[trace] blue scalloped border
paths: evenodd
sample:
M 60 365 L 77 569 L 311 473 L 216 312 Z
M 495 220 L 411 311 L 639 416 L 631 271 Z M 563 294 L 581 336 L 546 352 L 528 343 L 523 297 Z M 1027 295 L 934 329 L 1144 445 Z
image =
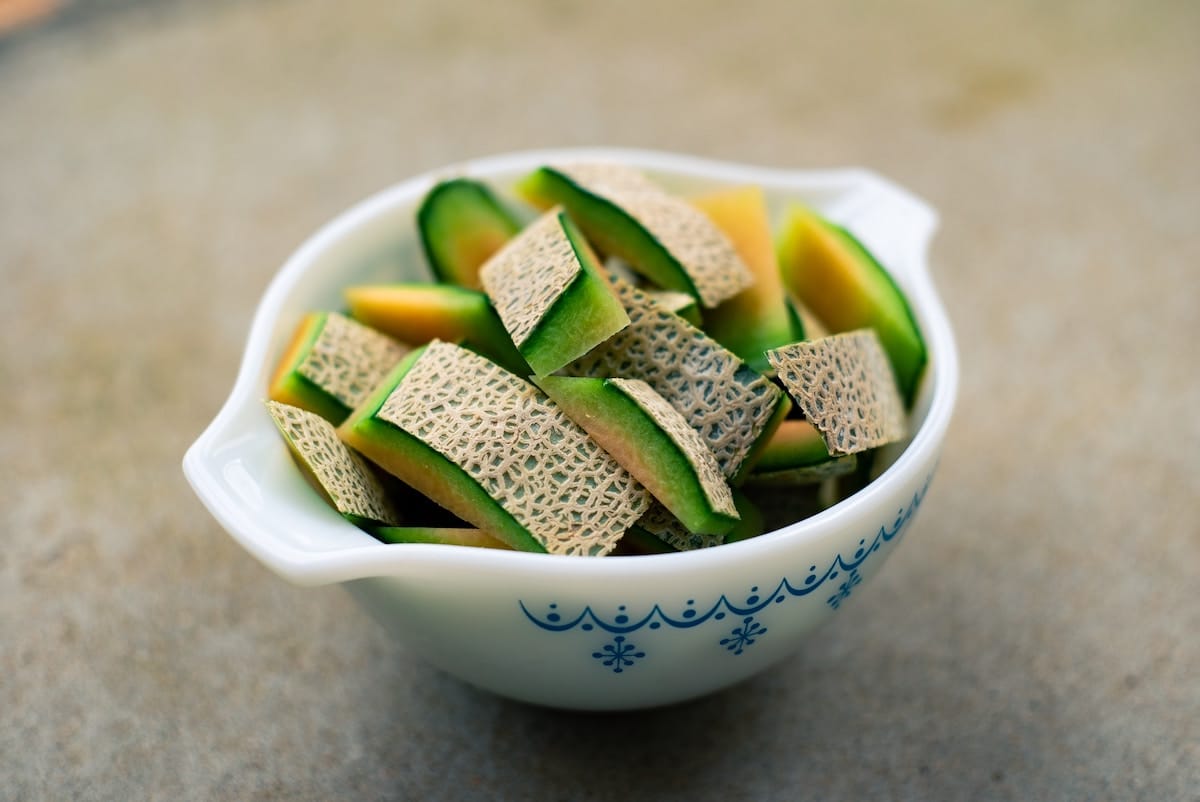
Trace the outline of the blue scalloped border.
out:
M 782 603 L 788 599 L 808 596 L 844 574 L 844 579 L 826 601 L 835 610 L 861 580 L 858 569 L 883 545 L 900 536 L 924 499 L 932 480 L 930 473 L 907 507 L 899 510 L 891 527 L 881 526 L 869 545 L 863 537 L 850 560 L 838 553 L 823 573 L 817 573 L 817 566 L 811 566 L 803 581 L 795 584 L 784 576 L 770 593 L 761 593 L 758 586 L 753 586 L 744 603 L 734 603 L 725 593 L 705 610 L 695 607 L 695 600 L 689 600 L 684 610 L 678 615 L 670 615 L 657 603 L 643 616 L 634 619 L 627 613 L 625 605 L 619 605 L 617 613 L 609 621 L 597 615 L 589 604 L 574 617 L 564 618 L 556 603 L 550 603 L 545 614 L 540 616 L 532 612 L 522 599 L 518 601 L 521 610 L 529 621 L 546 631 L 560 633 L 578 628 L 585 631 L 601 630 L 620 637 L 644 628 L 659 629 L 664 625 L 678 629 L 690 629 L 711 620 L 722 620 L 731 614 L 743 620 L 743 627 L 752 629 L 760 626 L 749 620 L 770 605 Z M 738 653 L 750 642 L 735 629 L 733 637 L 721 643 Z M 615 640 L 620 658 L 620 650 L 631 648 L 623 636 Z M 753 634 L 762 634 L 766 629 L 759 629 Z M 618 658 L 616 666 L 623 665 Z

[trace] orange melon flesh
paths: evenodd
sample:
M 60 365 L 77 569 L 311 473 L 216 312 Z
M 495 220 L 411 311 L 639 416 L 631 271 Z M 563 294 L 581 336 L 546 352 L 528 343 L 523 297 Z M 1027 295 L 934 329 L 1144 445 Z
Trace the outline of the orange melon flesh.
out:
M 705 329 L 708 334 L 738 356 L 760 374 L 771 370 L 763 352 L 805 338 L 801 322 L 789 307 L 780 273 L 765 197 L 760 187 L 747 186 L 722 190 L 692 199 L 691 203 L 698 208 L 727 236 L 754 276 L 753 284 L 705 314 Z
M 267 393 L 270 400 L 315 413 L 335 424 L 339 424 L 407 351 L 406 347 L 377 331 L 336 313 L 317 311 L 306 314 L 295 331 L 273 374 Z
M 905 406 L 911 407 L 927 357 L 925 345 L 907 301 L 888 273 L 852 235 L 806 208 L 794 205 L 789 211 L 778 240 L 779 261 L 785 285 L 833 334 L 864 328 L 874 328 L 891 363 Z
M 815 483 L 830 478 L 851 473 L 857 465 L 857 458 L 853 455 L 836 457 L 829 454 L 822 433 L 807 420 L 790 419 L 784 421 L 767 442 L 753 471 L 747 479 L 747 485 L 764 486 L 783 486 Z
M 453 285 L 422 283 L 398 283 L 394 284 L 353 286 L 345 289 L 343 294 L 353 318 L 412 345 L 421 345 L 436 340 L 464 344 L 520 375 L 527 375 L 530 369 L 513 343 L 498 316 L 483 292 Z

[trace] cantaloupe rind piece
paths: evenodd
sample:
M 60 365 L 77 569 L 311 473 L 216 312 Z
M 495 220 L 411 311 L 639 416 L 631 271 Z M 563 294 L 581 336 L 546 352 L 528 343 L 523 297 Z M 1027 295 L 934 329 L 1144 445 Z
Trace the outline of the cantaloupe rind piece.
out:
M 383 486 L 363 459 L 340 440 L 333 425 L 322 416 L 297 407 L 269 400 L 265 403 L 269 413 L 299 465 L 306 478 L 339 513 L 355 524 L 367 528 L 376 525 L 396 525 L 400 520 L 400 514 L 388 497 Z
M 647 294 L 610 275 L 610 280 L 630 317 L 630 325 L 562 370 L 568 375 L 602 378 L 617 377 L 643 380 L 668 401 L 699 432 L 715 456 L 723 474 L 735 486 L 752 465 L 757 452 L 791 408 L 791 401 L 779 388 L 744 364 L 740 359 L 696 327 L 653 302 Z
M 452 545 L 511 550 L 511 546 L 479 529 L 458 527 L 416 526 L 380 526 L 371 528 L 371 533 L 383 542 L 400 544 L 419 543 L 446 545 Z
M 303 318 L 278 364 L 268 387 L 268 397 L 275 401 L 304 409 L 322 416 L 335 425 L 342 421 L 409 350 L 406 346 L 379 332 L 337 313 L 313 310 Z
M 574 164 L 541 167 L 517 184 L 517 192 L 542 209 L 561 203 L 591 242 L 604 252 L 619 257 L 660 287 L 687 292 L 697 298 L 704 307 L 713 307 L 749 286 L 754 278 L 724 234 L 708 218 L 681 198 L 668 194 L 635 169 L 615 164 Z
M 527 375 L 529 367 L 512 342 L 504 326 L 484 292 L 454 285 L 414 282 L 371 285 L 358 285 L 345 288 L 343 294 L 352 315 L 355 319 L 412 346 L 422 345 L 435 340 L 464 344 L 520 375 Z
M 704 330 L 712 337 L 737 355 L 757 372 L 764 373 L 770 370 L 764 351 L 804 339 L 803 322 L 789 306 L 780 273 L 765 195 L 758 186 L 740 186 L 716 191 L 690 199 L 728 238 L 755 278 L 751 285 L 706 313 L 704 317 Z
M 692 533 L 723 535 L 735 526 L 739 518 L 730 489 L 712 453 L 705 442 L 680 413 L 643 381 L 618 378 L 605 379 L 581 377 L 545 376 L 534 380 L 565 413 L 587 431 L 591 437 L 627 470 Z
M 767 352 L 780 380 L 807 418 L 821 434 L 828 452 L 835 456 L 859 453 L 904 438 L 906 428 L 903 404 L 891 366 L 873 329 L 864 329 L 806 342 L 797 343 Z
M 439 182 L 425 195 L 417 212 L 417 226 L 423 251 L 434 277 L 439 281 L 477 290 L 481 289 L 478 274 L 479 268 L 521 229 L 521 222 L 492 192 L 486 184 L 466 177 L 456 177 Z
M 434 341 L 406 358 L 378 389 L 338 430 L 341 437 L 377 464 L 470 523 L 517 549 L 574 555 L 601 555 L 610 551 L 625 531 L 648 507 L 650 494 L 544 395 L 538 388 L 477 354 L 452 344 Z
M 552 209 L 519 233 L 480 268 L 479 275 L 482 285 L 516 347 L 537 375 L 551 374 L 629 324 L 628 316 L 601 273 L 590 247 L 561 209 Z
M 890 274 L 850 232 L 797 203 L 788 209 L 779 233 L 777 247 L 781 272 L 786 286 L 832 333 L 839 333 L 869 327 L 875 330 L 893 368 L 902 399 L 908 408 L 912 405 L 927 358 L 926 347 L 910 305 Z

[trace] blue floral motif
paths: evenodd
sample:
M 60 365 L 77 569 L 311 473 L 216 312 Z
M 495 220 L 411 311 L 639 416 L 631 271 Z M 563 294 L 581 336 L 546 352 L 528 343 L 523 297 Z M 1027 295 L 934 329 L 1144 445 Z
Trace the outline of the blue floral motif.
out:
M 838 591 L 827 599 L 827 603 L 835 609 L 839 608 L 842 601 L 848 598 L 851 594 L 853 586 L 860 584 L 861 578 L 856 567 L 847 574 L 846 580 L 839 585 Z
M 719 643 L 736 655 L 740 655 L 746 647 L 753 644 L 757 638 L 767 633 L 767 628 L 755 621 L 751 615 L 743 619 L 742 626 L 735 628 L 729 637 L 722 639 Z
M 605 667 L 611 667 L 614 673 L 622 673 L 626 667 L 632 666 L 636 660 L 646 657 L 645 652 L 637 650 L 635 646 L 622 635 L 617 635 L 612 643 L 605 645 L 601 651 L 593 652 L 593 658 L 600 660 Z
M 736 601 L 724 594 L 707 606 L 697 606 L 695 599 L 689 599 L 682 610 L 655 605 L 642 615 L 632 615 L 626 605 L 620 605 L 616 614 L 610 617 L 597 614 L 589 604 L 573 615 L 564 613 L 557 603 L 551 603 L 544 614 L 536 614 L 522 601 L 517 602 L 529 622 L 548 632 L 559 633 L 577 629 L 587 632 L 599 629 L 614 635 L 613 641 L 591 655 L 603 665 L 618 674 L 648 654 L 625 639 L 628 634 L 642 629 L 659 630 L 665 626 L 676 629 L 690 629 L 711 621 L 721 621 L 731 615 L 741 619 L 743 623 L 718 642 L 733 655 L 739 655 L 768 630 L 754 617 L 771 605 L 810 595 L 828 583 L 837 590 L 825 600 L 836 611 L 862 580 L 859 570 L 867 560 L 883 546 L 901 537 L 927 493 L 932 477 L 932 472 L 913 496 L 909 507 L 900 509 L 890 525 L 881 526 L 869 543 L 864 537 L 849 557 L 837 553 L 823 572 L 815 565 L 809 566 L 802 580 L 794 581 L 786 576 L 780 579 L 771 592 L 762 594 L 758 586 L 751 588 L 750 593 Z

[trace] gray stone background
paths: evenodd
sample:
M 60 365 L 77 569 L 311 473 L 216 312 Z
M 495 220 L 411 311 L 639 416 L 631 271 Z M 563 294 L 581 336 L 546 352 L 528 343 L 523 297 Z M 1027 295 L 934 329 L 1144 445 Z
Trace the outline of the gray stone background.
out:
M 1200 799 L 1200 82 L 1200 4 L 1193 2 L 893 2 L 325 3 L 308 0 L 77 3 L 0 35 L 0 792 L 1 799 L 1148 799 Z M 634 145 L 791 168 L 866 165 L 914 189 L 943 212 L 933 260 L 961 341 L 962 396 L 939 476 L 914 529 L 885 571 L 790 661 L 730 691 L 668 710 L 592 717 L 532 709 L 472 690 L 426 666 L 359 612 L 340 589 L 296 589 L 266 571 L 220 531 L 188 490 L 178 461 L 230 389 L 253 309 L 271 274 L 300 241 L 335 212 L 402 177 L 467 157 L 536 146 Z

